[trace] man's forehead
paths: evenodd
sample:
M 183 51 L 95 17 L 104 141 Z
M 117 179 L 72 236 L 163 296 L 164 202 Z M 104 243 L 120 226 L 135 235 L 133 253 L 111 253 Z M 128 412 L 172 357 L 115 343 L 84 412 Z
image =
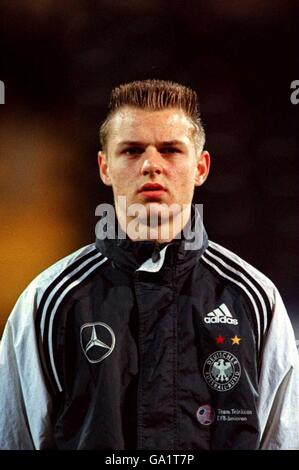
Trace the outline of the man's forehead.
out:
M 116 136 L 116 134 L 127 134 L 128 139 L 139 133 L 156 132 L 167 133 L 171 139 L 174 139 L 178 133 L 187 135 L 194 129 L 190 119 L 182 110 L 175 108 L 166 109 L 154 111 L 135 108 L 125 107 L 117 111 L 110 122 L 111 137 Z

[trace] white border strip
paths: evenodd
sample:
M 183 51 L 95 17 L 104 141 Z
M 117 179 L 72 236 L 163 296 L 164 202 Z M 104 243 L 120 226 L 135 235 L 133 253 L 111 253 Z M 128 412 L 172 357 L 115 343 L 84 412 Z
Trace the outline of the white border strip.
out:
M 244 282 L 248 284 L 254 291 L 257 295 L 261 303 L 263 312 L 264 324 L 264 328 L 263 333 L 265 333 L 267 325 L 267 309 L 264 300 L 262 296 L 254 284 L 248 279 L 246 275 L 230 266 L 230 265 L 226 263 L 220 258 L 215 255 L 209 251 L 208 247 L 206 251 L 211 257 L 215 259 L 225 267 L 237 275 L 244 280 Z
M 52 369 L 56 382 L 59 391 L 62 391 L 62 389 L 58 376 L 55 364 L 53 350 L 53 344 L 51 340 L 52 336 L 54 318 L 58 308 L 60 304 L 65 296 L 71 289 L 75 287 L 89 275 L 93 271 L 107 260 L 109 258 L 104 258 L 93 266 L 87 271 L 78 279 L 70 284 L 61 294 L 57 300 L 51 313 L 49 324 L 48 340 L 50 360 L 51 361 Z
M 52 299 L 56 293 L 64 283 L 68 281 L 71 277 L 77 273 L 91 261 L 97 258 L 102 255 L 99 252 L 94 255 L 86 260 L 76 268 L 64 277 L 51 292 L 49 295 L 47 300 L 43 308 L 43 312 L 42 313 L 40 326 L 42 339 L 44 339 L 44 333 L 47 311 L 48 307 Z M 74 260 L 75 263 L 78 260 Z M 64 269 L 67 269 L 68 265 L 67 267 Z M 55 280 L 51 281 L 54 282 Z
M 242 288 L 246 293 L 251 301 L 252 304 L 254 309 L 257 321 L 258 337 L 258 350 L 260 350 L 260 335 L 261 337 L 260 330 L 260 322 L 259 313 L 257 307 L 253 298 L 251 294 L 247 289 L 242 283 L 237 281 L 224 273 L 215 265 L 209 260 L 206 258 L 204 254 L 203 253 L 202 258 L 205 262 L 211 266 L 221 275 L 225 278 L 228 279 Z

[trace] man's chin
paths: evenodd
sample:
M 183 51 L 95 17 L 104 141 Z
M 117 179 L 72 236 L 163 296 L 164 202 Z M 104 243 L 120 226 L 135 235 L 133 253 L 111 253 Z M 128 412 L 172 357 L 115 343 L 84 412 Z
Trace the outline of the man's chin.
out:
M 168 204 L 156 201 L 149 201 L 144 204 L 146 208 L 146 215 L 147 225 L 151 226 L 155 226 L 160 225 L 164 223 L 170 222 L 170 219 L 172 219 L 172 215 L 169 209 L 169 205 Z

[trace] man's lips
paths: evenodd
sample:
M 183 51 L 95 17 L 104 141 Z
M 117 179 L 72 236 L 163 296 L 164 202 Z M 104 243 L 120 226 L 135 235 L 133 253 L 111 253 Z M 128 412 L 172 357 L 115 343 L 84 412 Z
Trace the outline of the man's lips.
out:
M 156 191 L 166 191 L 166 189 L 161 185 L 157 183 L 146 183 L 140 188 L 138 192 L 144 192 L 151 191 L 149 192 Z
M 138 193 L 142 195 L 143 197 L 153 199 L 162 197 L 166 190 L 163 186 L 157 183 L 148 183 L 144 185 L 139 189 Z

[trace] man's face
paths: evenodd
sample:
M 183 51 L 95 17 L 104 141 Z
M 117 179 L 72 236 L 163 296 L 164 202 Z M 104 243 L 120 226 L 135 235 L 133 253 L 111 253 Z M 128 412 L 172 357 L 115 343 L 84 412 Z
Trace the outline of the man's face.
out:
M 192 134 L 193 128 L 192 124 L 184 112 L 178 109 L 167 109 L 159 111 L 149 111 L 128 107 L 124 107 L 116 113 L 110 124 L 107 146 L 107 154 L 99 152 L 99 165 L 101 177 L 105 184 L 112 186 L 115 203 L 118 196 L 125 196 L 127 206 L 136 203 L 142 204 L 151 210 L 163 203 L 168 204 L 191 205 L 195 186 L 200 186 L 206 178 L 209 170 L 209 152 L 202 152 L 195 148 L 194 138 Z

